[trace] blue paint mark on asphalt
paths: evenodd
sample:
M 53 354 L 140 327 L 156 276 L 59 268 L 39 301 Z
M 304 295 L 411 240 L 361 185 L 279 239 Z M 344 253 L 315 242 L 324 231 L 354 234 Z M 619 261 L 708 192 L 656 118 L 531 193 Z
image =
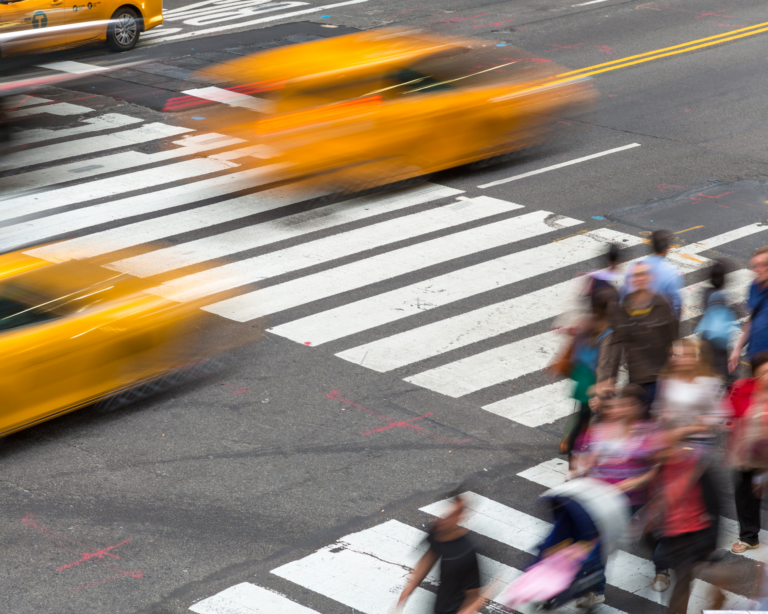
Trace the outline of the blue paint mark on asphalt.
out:
M 602 216 L 592 216 L 592 219 L 599 220 L 603 220 L 606 219 Z
M 506 45 L 506 43 L 500 43 L 495 46 L 499 47 L 505 47 Z
M 194 120 L 202 120 L 206 119 L 203 117 L 195 116 L 191 118 Z

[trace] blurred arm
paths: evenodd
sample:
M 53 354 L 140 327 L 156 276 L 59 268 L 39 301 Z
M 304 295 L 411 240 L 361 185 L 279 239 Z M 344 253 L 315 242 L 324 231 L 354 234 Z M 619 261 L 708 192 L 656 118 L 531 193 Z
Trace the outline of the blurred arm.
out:
M 439 557 L 430 548 L 419 561 L 410 576 L 406 586 L 401 594 L 397 604 L 398 611 L 404 606 L 407 600 L 416 588 L 420 585 L 436 562 Z

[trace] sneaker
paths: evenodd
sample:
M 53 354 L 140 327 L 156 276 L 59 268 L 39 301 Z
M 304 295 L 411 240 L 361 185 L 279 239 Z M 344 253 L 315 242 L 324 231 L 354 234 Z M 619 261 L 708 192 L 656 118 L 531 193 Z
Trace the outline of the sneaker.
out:
M 657 592 L 664 592 L 668 589 L 670 585 L 670 581 L 669 570 L 659 572 L 655 577 L 652 585 L 652 589 Z
M 575 605 L 578 608 L 590 608 L 596 605 L 601 604 L 605 602 L 605 598 L 604 594 L 598 594 L 593 592 L 589 592 L 576 600 Z

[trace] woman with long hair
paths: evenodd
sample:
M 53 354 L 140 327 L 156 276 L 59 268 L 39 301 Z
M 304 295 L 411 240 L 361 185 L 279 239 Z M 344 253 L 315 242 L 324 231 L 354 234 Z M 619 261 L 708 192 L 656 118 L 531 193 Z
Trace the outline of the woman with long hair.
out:
M 690 338 L 684 338 L 674 342 L 670 350 L 669 360 L 658 381 L 657 394 L 651 412 L 659 419 L 661 426 L 668 430 L 673 430 L 675 439 L 702 446 L 698 452 L 711 450 L 715 443 L 715 427 L 724 422 L 725 417 L 721 402 L 724 391 L 723 382 L 713 368 L 707 354 L 702 349 L 698 342 Z

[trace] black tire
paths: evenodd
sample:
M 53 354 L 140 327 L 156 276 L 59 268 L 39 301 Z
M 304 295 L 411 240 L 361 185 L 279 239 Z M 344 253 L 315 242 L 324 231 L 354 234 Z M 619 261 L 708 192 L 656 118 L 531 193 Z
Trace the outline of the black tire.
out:
M 135 10 L 129 7 L 121 7 L 112 16 L 107 32 L 107 46 L 112 50 L 118 52 L 123 52 L 128 51 L 134 48 L 138 42 L 141 30 L 141 21 Z

